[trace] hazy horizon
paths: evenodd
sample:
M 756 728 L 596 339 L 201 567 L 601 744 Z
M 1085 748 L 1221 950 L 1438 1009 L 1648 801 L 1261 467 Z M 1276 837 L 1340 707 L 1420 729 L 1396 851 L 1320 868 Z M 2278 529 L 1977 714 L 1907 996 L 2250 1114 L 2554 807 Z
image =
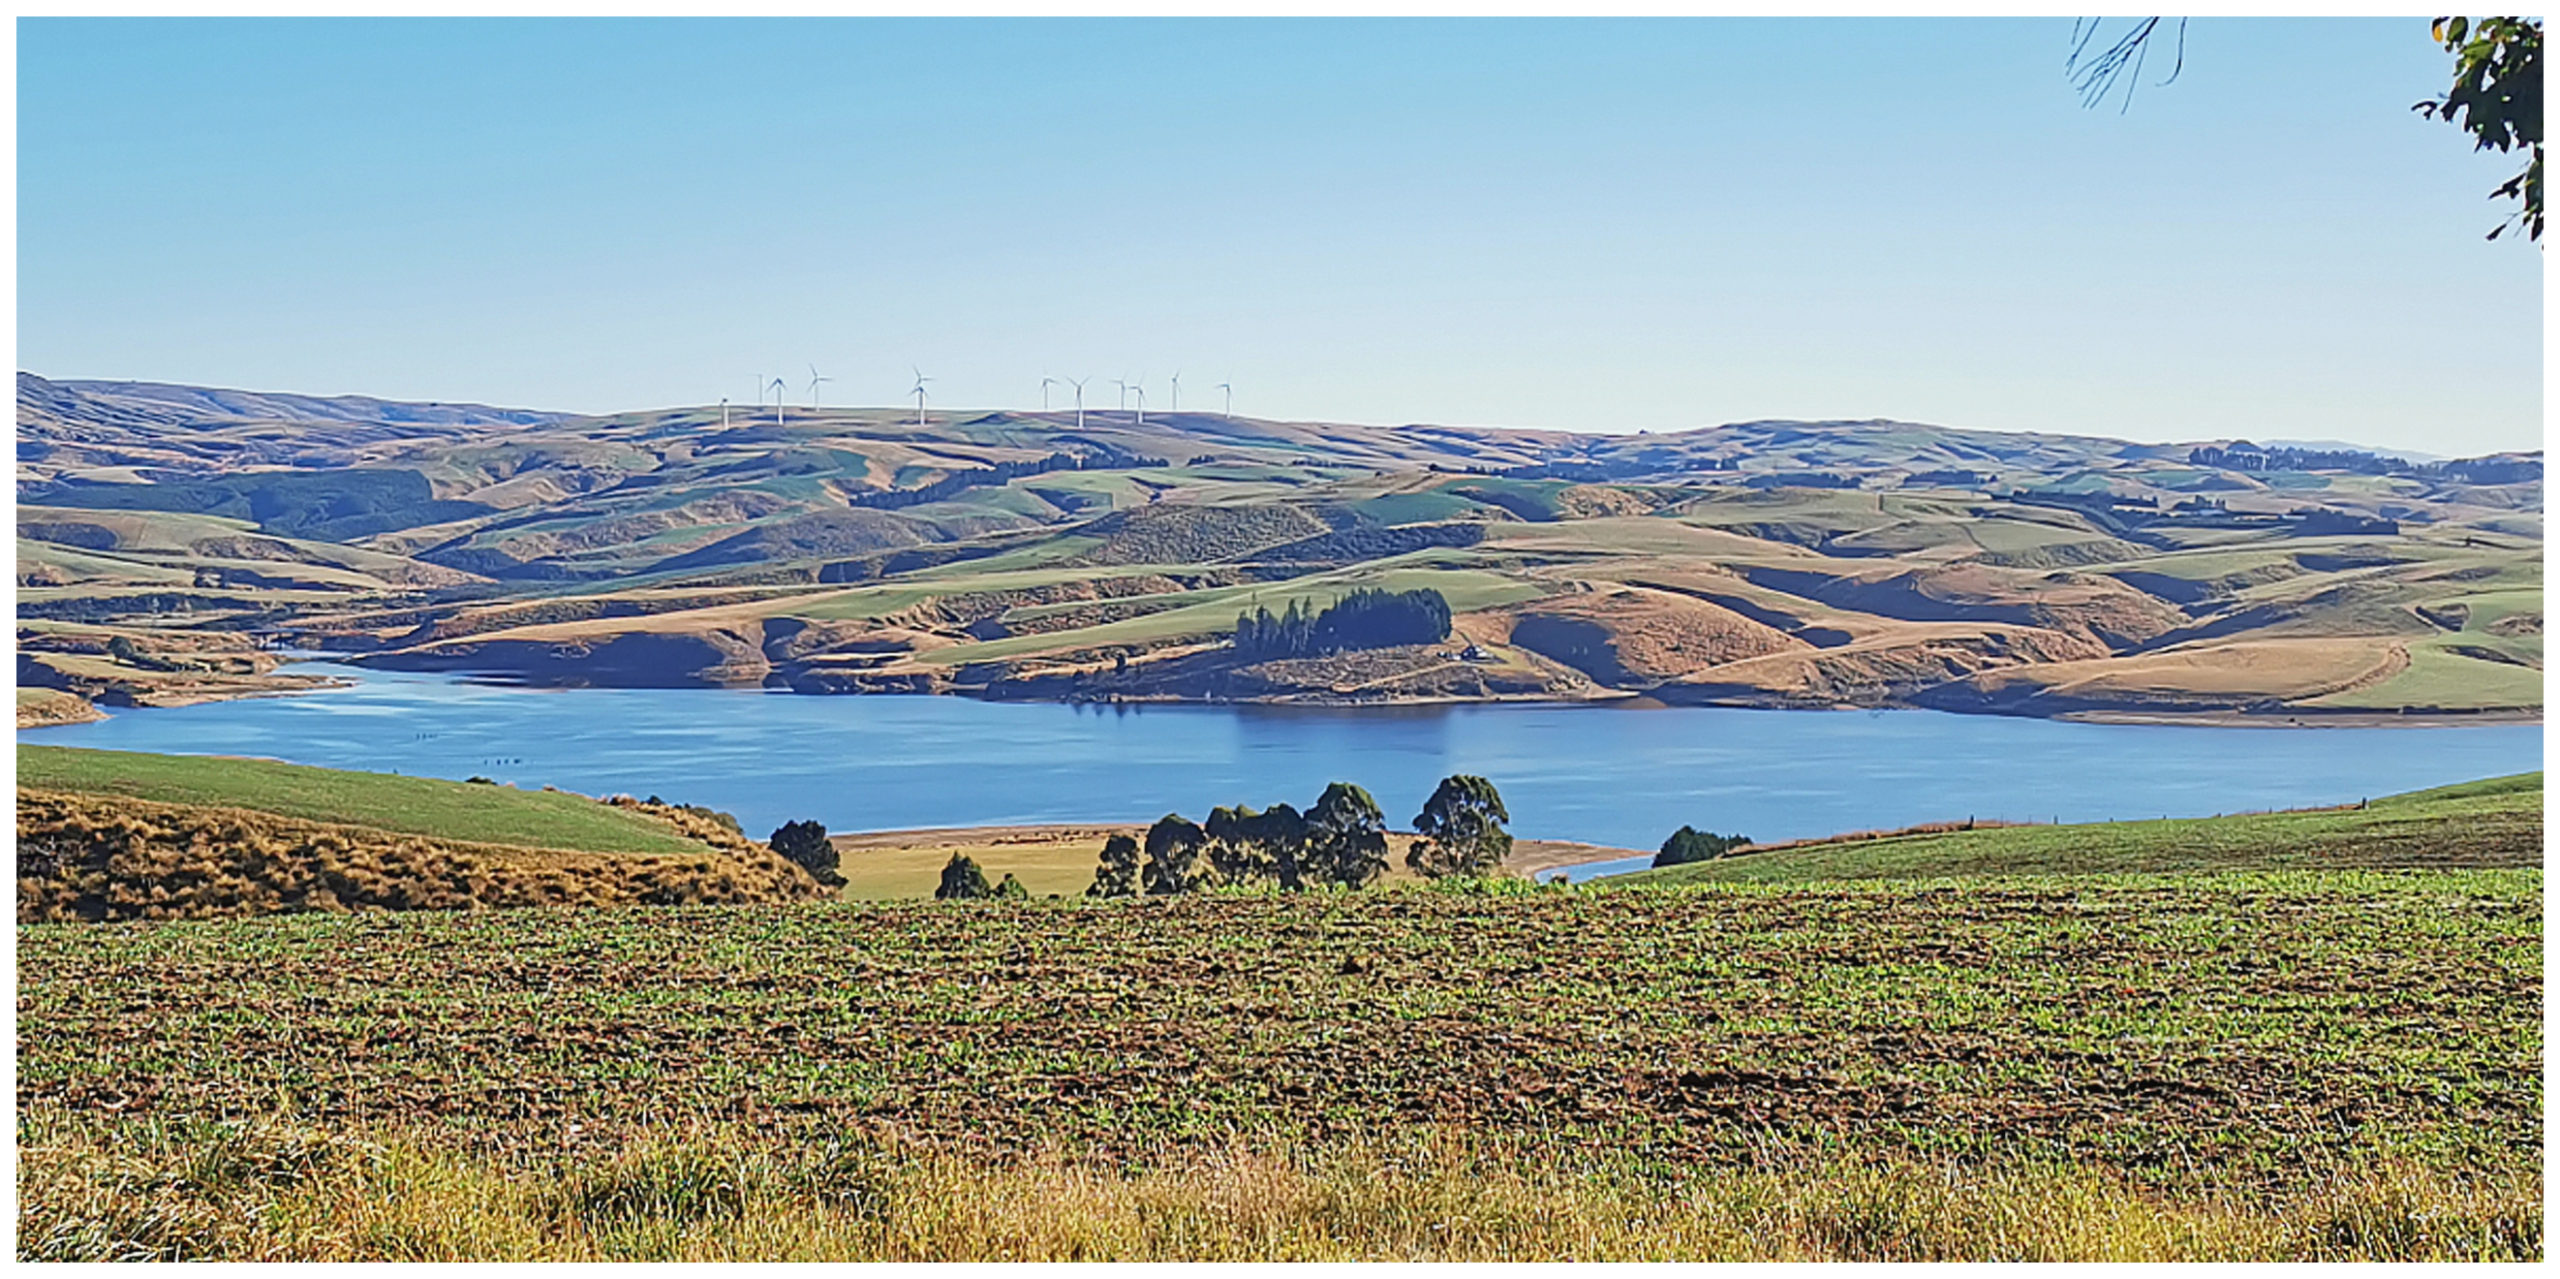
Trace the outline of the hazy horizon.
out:
M 2506 211 L 2486 195 L 2515 163 L 2408 109 L 2450 75 L 2422 19 L 2196 20 L 2175 82 L 2154 62 L 2129 108 L 2083 109 L 2063 70 L 2070 20 L 22 20 L 20 24 L 20 367 L 59 381 L 126 380 L 599 413 L 749 400 L 752 379 L 782 375 L 801 406 L 814 363 L 829 402 L 895 408 L 920 365 L 938 406 L 1037 407 L 1042 376 L 1089 376 L 1087 407 L 1114 406 L 1113 378 L 1142 381 L 1157 412 L 1178 369 L 1185 410 L 1214 410 L 1228 381 L 1241 417 L 1658 434 L 1754 420 L 1884 420 L 2133 440 L 2330 439 L 2452 457 L 2541 447 L 2541 250 L 2483 236 Z
M 1685 427 L 1612 430 L 1426 420 L 1382 422 L 1343 418 L 1284 418 L 1238 413 L 1235 418 L 1292 424 L 1356 426 L 1389 430 L 1409 427 L 1541 431 L 1596 435 L 1676 434 L 1773 422 L 1801 423 L 1811 425 L 1880 421 L 1943 430 L 1995 430 L 1962 424 L 1885 417 L 1849 419 L 1759 418 L 1704 422 Z M 361 392 L 322 392 L 171 382 L 164 379 L 51 377 L 34 370 L 19 370 L 57 384 L 96 386 L 184 386 L 196 389 L 265 396 L 296 396 L 318 399 L 354 398 L 388 400 Z M 525 411 L 596 417 L 717 410 L 719 403 L 652 405 L 587 413 L 532 404 L 500 403 L 469 396 L 426 401 L 404 400 L 393 402 L 462 405 L 505 411 Z M 2355 448 L 2429 462 L 2453 456 L 2333 437 L 2314 438 L 2270 435 L 2251 439 L 2258 444 L 2314 448 Z M 935 405 L 930 408 L 935 416 L 1001 412 L 1021 414 L 1072 414 L 1073 406 L 1001 405 Z M 2236 438 L 2230 435 L 2141 440 L 2069 430 L 2049 430 L 2039 434 L 2121 440 L 2132 443 L 2170 443 Z M 880 404 L 826 404 L 820 407 L 830 413 L 912 413 L 912 405 Z M 753 416 L 757 407 L 732 403 L 730 407 L 743 418 Z M 1128 410 L 1088 404 L 1087 413 L 1123 413 Z M 808 404 L 786 404 L 790 413 L 809 413 Z M 2499 449 L 2486 452 L 2540 452 L 2540 442 L 2528 449 Z M 1185 409 L 1183 416 L 1216 412 L 1208 409 Z M 1171 410 L 1149 409 L 1151 417 Z M 763 411 L 772 411 L 769 399 Z

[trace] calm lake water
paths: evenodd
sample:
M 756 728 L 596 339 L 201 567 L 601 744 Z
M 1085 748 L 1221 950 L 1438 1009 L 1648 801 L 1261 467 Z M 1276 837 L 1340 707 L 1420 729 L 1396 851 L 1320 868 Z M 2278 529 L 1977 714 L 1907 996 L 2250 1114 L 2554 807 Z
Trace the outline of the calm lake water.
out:
M 1926 712 L 1827 712 L 1525 705 L 1336 709 L 992 703 L 940 696 L 809 696 L 714 690 L 534 690 L 314 663 L 295 668 L 355 679 L 353 687 L 306 696 L 115 712 L 104 722 L 20 731 L 21 742 L 133 750 L 266 756 L 307 764 L 459 779 L 475 775 L 590 794 L 650 794 L 730 811 L 758 836 L 789 819 L 816 818 L 834 831 L 1046 821 L 1145 821 L 1175 810 L 1199 819 L 1215 804 L 1311 803 L 1329 780 L 1355 780 L 1375 794 L 1395 825 L 1406 826 L 1442 775 L 1476 772 L 1498 784 L 1517 834 L 1650 849 L 1681 824 L 1768 840 L 1945 819 L 2088 820 L 2199 815 L 2336 802 L 2542 767 L 2540 725 L 2289 730 L 2085 724 Z

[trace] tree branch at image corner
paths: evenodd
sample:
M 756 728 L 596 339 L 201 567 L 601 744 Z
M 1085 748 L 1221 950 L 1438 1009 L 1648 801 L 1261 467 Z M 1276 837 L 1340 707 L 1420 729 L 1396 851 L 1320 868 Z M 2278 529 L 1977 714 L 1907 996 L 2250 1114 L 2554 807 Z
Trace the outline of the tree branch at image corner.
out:
M 2522 17 L 2438 17 L 2431 26 L 2429 36 L 2455 57 L 2454 82 L 2443 96 L 2415 103 L 2413 111 L 2456 125 L 2475 137 L 2475 150 L 2527 151 L 2525 167 L 2492 190 L 2490 199 L 2518 199 L 2518 209 L 2487 234 L 2491 240 L 2518 226 L 2537 243 L 2543 232 L 2542 20 Z M 2085 107 L 2095 108 L 2122 83 L 2121 111 L 2128 110 L 2152 42 L 2167 19 L 2152 17 L 2135 20 L 2112 43 L 2097 44 L 2107 19 L 2075 19 L 2066 70 Z M 2160 86 L 2174 82 L 2183 70 L 2187 19 L 2177 19 L 2175 64 Z

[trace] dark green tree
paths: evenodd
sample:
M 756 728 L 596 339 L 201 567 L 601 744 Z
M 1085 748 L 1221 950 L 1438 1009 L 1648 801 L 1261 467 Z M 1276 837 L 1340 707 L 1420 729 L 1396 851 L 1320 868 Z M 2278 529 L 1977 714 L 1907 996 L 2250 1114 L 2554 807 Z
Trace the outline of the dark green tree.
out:
M 1252 824 L 1253 833 L 1273 876 L 1284 890 L 1295 891 L 1304 887 L 1307 881 L 1305 865 L 1309 829 L 1306 817 L 1291 805 L 1283 802 L 1263 811 Z
M 1305 657 L 1362 649 L 1441 642 L 1451 631 L 1451 611 L 1443 595 L 1429 588 L 1393 593 L 1373 588 L 1359 588 L 1317 613 L 1302 612 L 1300 602 L 1292 601 L 1287 612 L 1275 618 L 1265 608 L 1239 616 L 1232 643 L 1239 653 L 1257 660 Z
M 1509 816 L 1495 787 L 1485 778 L 1472 775 L 1454 775 L 1443 779 L 1414 822 L 1419 837 L 1407 853 L 1407 866 L 1426 877 L 1436 879 L 1455 875 L 1480 876 L 1492 873 L 1509 854 L 1514 840 L 1503 826 Z
M 993 895 L 993 890 L 975 861 L 963 854 L 955 854 L 942 870 L 939 886 L 934 894 L 937 899 L 983 899 Z
M 1147 831 L 1144 848 L 1147 859 L 1143 869 L 1143 888 L 1148 895 L 1166 895 L 1190 892 L 1205 886 L 1211 869 L 1202 855 L 1208 836 L 1200 826 L 1176 814 L 1167 814 Z
M 787 822 L 771 834 L 769 846 L 773 852 L 805 870 L 820 883 L 832 887 L 842 887 L 846 881 L 839 872 L 839 856 L 823 825 L 813 820 Z
M 1720 836 L 1702 832 L 1684 824 L 1665 841 L 1651 865 L 1657 868 L 1718 859 L 1752 842 L 1749 837 L 1739 834 Z
M 2492 190 L 2491 199 L 2518 199 L 2518 210 L 2487 235 L 2492 241 L 2511 227 L 2521 226 L 2529 238 L 2538 241 L 2543 231 L 2543 22 L 2538 19 L 2522 17 L 2436 18 L 2430 33 L 2455 60 L 2453 84 L 2442 97 L 2414 103 L 2413 111 L 2456 125 L 2475 138 L 2475 150 L 2527 151 L 2526 164 L 2516 175 Z
M 1365 886 L 1387 871 L 1386 821 L 1374 798 L 1360 786 L 1344 782 L 1331 783 L 1308 814 L 1304 875 L 1309 882 L 1335 884 L 1353 888 Z
M 1111 835 L 1104 845 L 1093 885 L 1087 889 L 1087 896 L 1106 898 L 1135 896 L 1138 890 L 1140 866 L 1140 847 L 1135 839 L 1125 833 Z
M 1222 883 L 1247 884 L 1273 877 L 1274 867 L 1262 834 L 1262 815 L 1248 805 L 1213 808 L 1203 828 L 1208 840 L 1206 851 L 1211 866 Z
M 1019 882 L 1014 874 L 1007 872 L 992 893 L 993 898 L 1007 900 L 1028 900 L 1030 895 L 1026 887 Z

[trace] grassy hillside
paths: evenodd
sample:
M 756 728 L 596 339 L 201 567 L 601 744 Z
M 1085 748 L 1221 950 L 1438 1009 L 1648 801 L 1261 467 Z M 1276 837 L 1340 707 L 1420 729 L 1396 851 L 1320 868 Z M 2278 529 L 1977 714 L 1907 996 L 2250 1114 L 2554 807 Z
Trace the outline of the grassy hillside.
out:
M 2021 714 L 2536 714 L 2541 703 L 2540 457 L 2526 454 L 2432 472 L 2372 458 L 2319 470 L 2236 470 L 2191 462 L 2189 446 L 1862 421 L 1738 423 L 1651 436 L 1293 423 L 1186 414 L 789 410 L 752 420 L 697 407 L 587 417 L 20 379 L 20 617 L 182 635 L 255 633 L 409 669 L 484 669 L 555 684 L 772 684 L 807 691 L 961 692 L 1001 697 L 1319 700 L 1653 695 L 1668 702 L 1775 706 L 1908 705 Z M 1239 607 L 1327 601 L 1357 586 L 1440 589 L 1465 622 L 1451 643 L 1364 666 L 1241 669 L 1220 655 Z M 272 674 L 179 691 L 146 671 L 40 653 L 45 682 L 109 703 L 292 691 Z M 1688 595 L 1697 607 L 1588 607 L 1575 597 L 1633 585 Z M 1720 608 L 1784 635 L 1732 644 L 1736 623 L 1701 611 Z
M 1612 877 L 1605 884 L 1663 885 L 2004 876 L 2188 872 L 2251 869 L 2337 870 L 2391 868 L 2536 867 L 2543 865 L 2543 776 L 2538 772 L 2374 799 L 2367 807 L 2188 819 L 2051 826 L 2023 826 L 1810 844 Z
M 2542 877 L 2537 871 L 2016 879 L 1963 891 L 1889 884 L 1476 894 L 1415 890 L 1293 897 L 319 917 L 122 928 L 22 927 L 18 944 L 19 1247 L 41 1257 L 1174 1258 L 2537 1258 L 2541 1256 Z
M 261 760 L 22 745 L 17 748 L 18 786 L 85 795 L 118 795 L 161 803 L 246 809 L 314 822 L 356 826 L 465 843 L 610 853 L 673 854 L 700 853 L 704 846 L 675 834 L 665 823 L 580 796 L 385 774 L 340 771 Z

